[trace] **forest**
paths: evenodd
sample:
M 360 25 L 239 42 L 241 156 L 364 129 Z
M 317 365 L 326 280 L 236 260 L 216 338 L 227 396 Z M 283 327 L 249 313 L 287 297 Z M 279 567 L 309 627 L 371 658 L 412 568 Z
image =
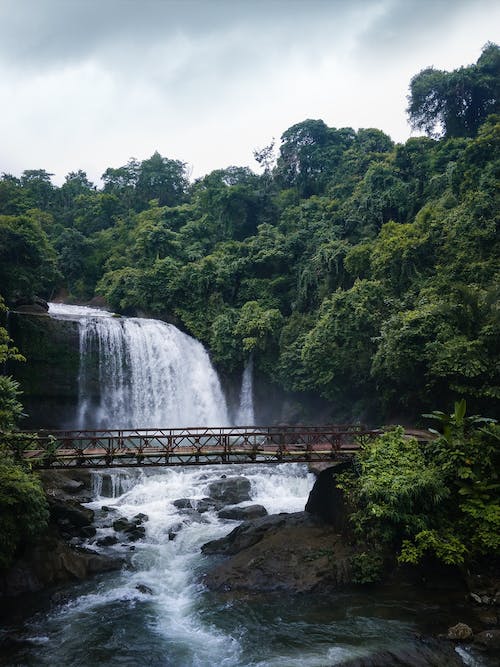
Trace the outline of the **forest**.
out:
M 0 179 L 0 308 L 14 308 L 40 297 L 87 303 L 96 297 L 120 314 L 144 314 L 172 322 L 204 343 L 218 369 L 228 374 L 239 372 L 251 353 L 260 376 L 290 392 L 306 392 L 329 401 L 332 419 L 362 418 L 380 424 L 397 417 L 411 423 L 428 411 L 442 423 L 442 436 L 430 459 L 392 433 L 386 434 L 382 454 L 378 445 L 361 455 L 359 476 L 344 479 L 345 493 L 350 495 L 361 531 L 398 540 L 403 561 L 416 563 L 428 547 L 446 562 L 463 562 L 465 552 L 498 552 L 498 429 L 464 412 L 498 417 L 500 351 L 498 183 L 500 164 L 500 48 L 489 42 L 475 64 L 449 72 L 427 68 L 410 81 L 408 116 L 414 129 L 425 133 L 398 145 L 379 129 L 330 128 L 321 120 L 307 119 L 285 130 L 277 147 L 274 142 L 254 153 L 261 173 L 235 166 L 219 169 L 191 183 L 186 163 L 154 153 L 151 158 L 105 169 L 100 187 L 91 183 L 83 171 L 70 172 L 59 188 L 44 169 L 25 170 L 19 178 L 5 173 Z M 18 508 L 3 521 L 1 551 L 12 556 L 17 544 L 47 520 L 38 482 L 4 458 L 0 474 L 8 489 L 0 501 Z M 0 375 L 0 430 L 13 429 L 22 414 L 16 382 Z M 4 328 L 0 328 L 0 363 L 21 361 Z M 443 541 L 435 529 L 455 525 L 452 537 Z M 19 535 L 18 516 L 27 516 L 24 535 Z
M 7 306 L 63 292 L 73 302 L 85 303 L 99 294 L 112 309 L 125 314 L 143 313 L 173 322 L 206 344 L 218 368 L 229 373 L 240 368 L 249 354 L 253 354 L 258 372 L 288 391 L 317 393 L 331 402 L 333 418 L 361 416 L 379 420 L 404 415 L 410 419 L 431 408 L 445 408 L 462 396 L 479 412 L 491 414 L 498 398 L 499 307 L 498 220 L 499 119 L 497 115 L 500 58 L 498 45 L 487 44 L 476 64 L 449 73 L 427 68 L 411 80 L 408 111 L 413 128 L 427 133 L 397 145 L 379 129 L 330 128 L 321 120 L 306 120 L 286 129 L 277 148 L 274 143 L 254 153 L 262 173 L 234 166 L 218 170 L 190 183 L 186 163 L 154 154 L 148 159 L 105 170 L 100 188 L 91 183 L 83 171 L 70 172 L 61 187 L 54 186 L 44 169 L 25 170 L 20 178 L 4 173 L 0 181 L 0 286 Z

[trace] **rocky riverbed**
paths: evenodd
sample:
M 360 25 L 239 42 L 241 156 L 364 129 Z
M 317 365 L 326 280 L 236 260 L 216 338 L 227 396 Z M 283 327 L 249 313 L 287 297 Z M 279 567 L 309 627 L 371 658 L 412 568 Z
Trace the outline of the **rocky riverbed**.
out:
M 324 470 L 318 474 L 304 511 L 268 514 L 265 505 L 254 502 L 255 487 L 244 474 L 208 475 L 205 483 L 199 473 L 199 486 L 206 492 L 174 497 L 170 501 L 177 518 L 163 533 L 167 542 L 183 542 L 188 531 L 198 524 L 202 533 L 210 525 L 207 517 L 217 517 L 228 526 L 219 537 L 202 543 L 201 550 L 206 560 L 198 573 L 210 594 L 221 600 L 258 599 L 262 596 L 286 596 L 297 601 L 329 595 L 333 601 L 336 595 L 352 589 L 352 558 L 357 552 L 346 525 L 346 508 L 333 486 L 333 470 Z M 42 474 L 51 512 L 51 523 L 46 535 L 20 559 L 2 581 L 2 595 L 14 596 L 24 592 L 36 592 L 84 580 L 97 574 L 119 570 L 125 565 L 132 574 L 137 567 L 133 559 L 144 543 L 150 519 L 147 511 L 122 512 L 119 504 L 88 503 L 96 492 L 89 472 L 50 471 Z M 486 656 L 484 664 L 495 665 L 500 644 L 498 621 L 500 584 L 493 573 L 465 577 L 456 572 L 419 572 L 399 569 L 391 572 L 382 586 L 358 589 L 368 599 L 383 599 L 388 596 L 408 602 L 418 592 L 418 606 L 427 598 L 430 605 L 453 606 L 460 611 L 451 619 L 448 632 L 442 622 L 409 645 L 389 647 L 338 664 L 355 666 L 400 665 L 444 665 L 465 664 L 454 648 L 472 646 L 478 654 Z M 154 600 L 156 594 L 154 581 L 131 574 L 136 594 Z M 112 478 L 101 474 L 102 493 L 112 496 Z M 15 644 L 16 636 L 6 635 L 4 640 Z M 443 637 L 428 637 L 439 632 Z

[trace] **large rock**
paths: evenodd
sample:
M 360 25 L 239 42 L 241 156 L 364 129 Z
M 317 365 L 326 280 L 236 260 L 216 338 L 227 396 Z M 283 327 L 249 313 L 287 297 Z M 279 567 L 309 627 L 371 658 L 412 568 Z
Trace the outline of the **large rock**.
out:
M 335 664 L 339 667 L 457 667 L 465 665 L 451 646 L 434 639 L 423 639 L 404 646 L 387 649 L 379 649 L 365 656 L 351 658 Z
M 235 590 L 256 592 L 260 591 L 281 590 L 291 593 L 309 592 L 318 589 L 332 588 L 350 581 L 350 558 L 352 551 L 331 526 L 305 512 L 275 515 L 244 522 L 224 538 L 207 543 L 201 549 L 206 554 L 223 554 L 231 557 L 218 564 L 206 576 L 206 585 L 213 590 Z
M 62 500 L 77 500 L 80 502 L 90 502 L 92 494 L 91 485 L 91 471 L 82 469 L 80 470 L 42 470 L 38 472 L 45 491 L 48 496 Z
M 56 424 L 60 424 L 73 416 L 78 402 L 78 379 L 80 359 L 78 322 L 54 318 L 44 315 L 26 314 L 11 312 L 9 320 L 9 333 L 22 354 L 28 359 L 30 363 L 9 365 L 9 373 L 20 383 L 23 394 L 23 404 L 29 417 L 23 424 L 25 428 L 51 428 Z
M 218 517 L 224 519 L 245 521 L 267 516 L 267 510 L 261 505 L 257 504 L 243 507 L 228 507 L 223 509 L 218 512 Z
M 251 485 L 249 480 L 241 475 L 237 477 L 232 477 L 222 478 L 209 484 L 209 494 L 210 498 L 220 504 L 221 507 L 225 505 L 234 505 L 245 501 L 250 500 L 250 493 Z
M 460 622 L 455 625 L 449 628 L 447 634 L 447 639 L 455 641 L 462 641 L 471 639 L 473 635 L 472 629 L 466 624 Z
M 123 563 L 122 559 L 112 558 L 98 554 L 89 550 L 72 548 L 58 536 L 53 527 L 48 533 L 8 570 L 0 581 L 0 595 L 13 596 L 28 592 L 35 592 L 50 586 L 77 580 L 81 580 L 98 573 L 119 569 Z
M 138 514 L 130 520 L 123 517 L 116 519 L 112 524 L 115 531 L 124 533 L 125 537 L 130 541 L 136 541 L 143 538 L 145 536 L 146 530 L 142 524 L 149 519 L 146 514 Z
M 336 485 L 336 478 L 338 474 L 346 471 L 353 465 L 349 462 L 326 468 L 319 473 L 311 491 L 305 507 L 306 511 L 321 518 L 332 525 L 339 532 L 345 532 L 348 526 L 348 514 L 343 492 Z
M 94 512 L 74 500 L 63 500 L 51 496 L 47 496 L 51 519 L 59 528 L 64 535 L 71 536 L 90 537 L 95 534 L 95 529 L 92 524 L 94 517 Z

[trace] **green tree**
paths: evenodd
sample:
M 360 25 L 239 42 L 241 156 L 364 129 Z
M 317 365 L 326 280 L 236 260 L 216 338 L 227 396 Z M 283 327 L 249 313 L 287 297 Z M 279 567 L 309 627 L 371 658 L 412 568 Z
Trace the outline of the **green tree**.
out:
M 474 136 L 489 114 L 499 113 L 500 73 L 500 49 L 496 44 L 488 43 L 484 48 L 482 53 L 476 64 L 449 72 L 445 72 L 431 68 L 425 69 L 411 79 L 408 112 L 412 126 L 416 129 L 420 129 L 432 136 Z

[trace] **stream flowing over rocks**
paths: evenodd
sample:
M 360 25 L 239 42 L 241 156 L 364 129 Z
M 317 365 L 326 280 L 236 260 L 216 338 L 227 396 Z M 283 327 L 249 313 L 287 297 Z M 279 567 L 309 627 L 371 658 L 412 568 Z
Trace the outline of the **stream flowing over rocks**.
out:
M 351 546 L 331 523 L 303 508 L 313 506 L 323 479 L 311 494 L 315 479 L 302 464 L 265 466 L 217 466 L 183 469 L 101 471 L 78 473 L 50 471 L 42 475 L 51 504 L 55 548 L 47 543 L 38 560 L 56 560 L 65 577 L 45 577 L 48 597 L 42 610 L 26 618 L 25 601 L 18 612 L 9 615 L 9 624 L 0 639 L 0 665 L 138 665 L 145 659 L 153 666 L 240 667 L 349 665 L 353 667 L 392 665 L 495 665 L 493 653 L 480 651 L 482 636 L 462 597 L 446 591 L 430 596 L 402 581 L 376 589 L 349 588 Z M 446 631 L 455 615 L 473 625 L 478 642 L 439 640 L 435 634 Z M 245 520 L 245 511 L 268 514 Z M 85 558 L 85 568 L 74 564 Z

